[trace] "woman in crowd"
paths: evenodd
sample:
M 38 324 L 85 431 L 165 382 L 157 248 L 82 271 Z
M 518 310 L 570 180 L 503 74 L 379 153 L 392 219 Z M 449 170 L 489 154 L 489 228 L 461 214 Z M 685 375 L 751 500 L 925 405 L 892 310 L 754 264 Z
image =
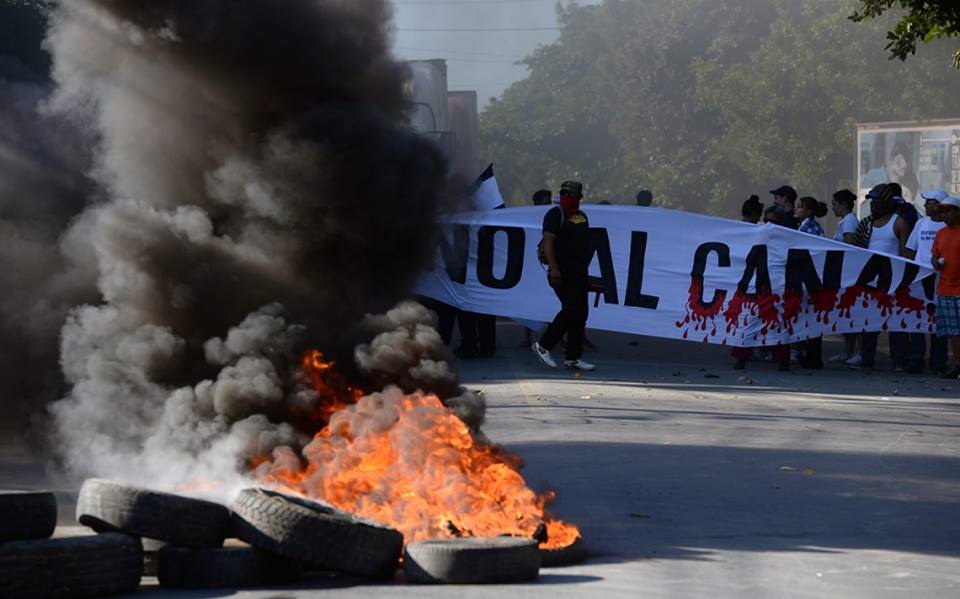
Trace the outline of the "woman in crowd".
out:
M 730 352 L 736 360 L 734 369 L 741 370 L 745 368 L 748 360 L 752 357 L 758 360 L 767 361 L 774 359 L 780 363 L 781 370 L 789 370 L 789 354 L 786 346 L 777 346 L 772 350 L 766 347 L 749 348 L 751 347 L 735 348 Z M 777 206 L 773 205 L 764 210 L 764 206 L 757 195 L 752 195 L 743 203 L 741 211 L 742 221 L 758 225 L 762 217 L 764 223 L 780 224 L 780 213 Z
M 753 224 L 758 224 L 760 221 L 764 211 L 764 205 L 760 201 L 758 195 L 752 195 L 743 203 L 741 211 L 742 221 Z
M 833 193 L 832 205 L 833 213 L 840 220 L 833 240 L 853 245 L 855 241 L 855 236 L 859 221 L 854 211 L 857 198 L 855 194 L 846 188 Z M 842 363 L 856 355 L 856 348 L 858 335 L 854 332 L 843 335 L 845 345 L 844 350 L 831 357 L 828 361 L 834 363 Z
M 819 201 L 812 197 L 802 197 L 797 203 L 794 214 L 794 216 L 800 223 L 798 230 L 810 234 L 816 235 L 821 237 L 825 236 L 823 228 L 816 219 L 826 216 L 828 210 L 825 203 Z
M 828 212 L 826 204 L 808 196 L 800 198 L 796 205 L 794 217 L 800 222 L 798 231 L 818 236 L 824 237 L 824 230 L 816 218 L 823 218 Z M 822 355 L 822 336 L 805 341 L 807 343 L 799 343 L 794 347 L 801 347 L 803 352 L 800 358 L 801 365 L 805 368 L 818 369 L 823 368 Z

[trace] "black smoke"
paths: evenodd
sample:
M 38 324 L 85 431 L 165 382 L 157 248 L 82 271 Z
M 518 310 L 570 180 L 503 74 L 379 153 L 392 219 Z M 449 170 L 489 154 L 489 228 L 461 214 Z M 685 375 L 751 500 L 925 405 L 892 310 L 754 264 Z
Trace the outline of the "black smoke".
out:
M 65 465 L 75 473 L 113 476 L 156 486 L 202 478 L 234 482 L 245 473 L 244 461 L 280 445 L 301 446 L 312 434 L 282 415 L 292 409 L 309 409 L 316 398 L 296 380 L 297 362 L 303 348 L 317 348 L 341 360 L 344 370 L 364 381 L 436 390 L 474 426 L 482 419 L 482 400 L 460 389 L 438 336 L 427 331 L 431 315 L 407 303 L 376 318 L 406 296 L 432 256 L 447 166 L 437 148 L 404 125 L 406 68 L 388 53 L 390 7 L 382 0 L 250 0 L 245 2 L 166 0 L 62 0 L 53 6 L 46 44 L 52 55 L 53 94 L 45 101 L 45 113 L 75 124 L 89 135 L 90 175 L 96 186 L 81 214 L 70 220 L 64 239 L 79 236 L 94 267 L 97 297 L 69 311 L 60 336 L 60 364 L 70 392 L 51 408 L 53 438 Z M 408 336 L 388 360 L 383 341 Z M 395 369 L 388 375 L 376 370 L 378 362 Z

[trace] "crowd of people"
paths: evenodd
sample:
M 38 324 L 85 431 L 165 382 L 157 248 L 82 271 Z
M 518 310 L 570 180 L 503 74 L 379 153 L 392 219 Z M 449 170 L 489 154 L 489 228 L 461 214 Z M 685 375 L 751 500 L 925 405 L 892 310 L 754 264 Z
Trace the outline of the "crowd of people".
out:
M 921 218 L 912 203 L 906 198 L 900 183 L 882 183 L 874 186 L 866 195 L 870 209 L 870 215 L 858 220 L 855 213 L 857 195 L 846 189 L 837 191 L 832 198 L 832 211 L 840 220 L 833 240 L 872 250 L 902 257 L 933 267 L 937 271 L 936 294 L 936 334 L 929 335 L 929 354 L 926 334 L 920 333 L 888 332 L 888 338 L 893 371 L 921 374 L 927 366 L 933 372 L 948 378 L 960 377 L 960 199 L 950 196 L 940 188 L 923 193 L 925 216 Z M 826 236 L 819 220 L 829 213 L 826 204 L 808 196 L 800 198 L 792 187 L 785 185 L 771 191 L 772 205 L 765 209 L 758 196 L 751 196 L 741 207 L 742 220 L 756 224 L 762 221 L 822 237 Z M 750 358 L 772 356 L 780 371 L 789 371 L 791 362 L 799 362 L 804 368 L 823 369 L 821 338 L 789 347 L 781 345 L 756 353 L 750 348 L 736 348 L 733 352 L 736 369 L 744 369 Z M 845 363 L 851 369 L 870 369 L 874 368 L 880 332 L 844 335 L 844 350 L 829 358 L 829 362 Z M 948 367 L 948 342 L 952 347 L 955 365 Z

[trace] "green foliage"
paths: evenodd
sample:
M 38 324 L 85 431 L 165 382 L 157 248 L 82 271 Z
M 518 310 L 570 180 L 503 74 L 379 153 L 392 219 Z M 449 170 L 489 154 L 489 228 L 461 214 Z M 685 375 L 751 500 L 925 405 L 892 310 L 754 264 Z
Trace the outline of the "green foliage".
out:
M 733 216 L 750 193 L 761 193 L 788 181 L 802 193 L 826 197 L 836 189 L 853 183 L 855 122 L 955 117 L 960 81 L 941 57 L 947 48 L 935 43 L 929 52 L 907 65 L 887 61 L 877 34 L 890 22 L 884 17 L 860 26 L 847 20 L 854 0 L 837 6 L 836 0 L 609 0 L 596 7 L 569 6 L 561 15 L 564 28 L 557 43 L 539 48 L 528 60 L 530 77 L 512 86 L 482 114 L 481 125 L 483 157 L 495 160 L 502 191 L 512 204 L 526 203 L 531 192 L 573 177 L 585 181 L 587 200 L 631 203 L 638 188 L 652 188 L 657 205 Z
M 894 7 L 899 7 L 903 14 L 892 29 L 887 32 L 888 43 L 886 48 L 890 53 L 890 57 L 904 60 L 916 52 L 918 43 L 928 43 L 934 40 L 946 37 L 955 37 L 960 35 L 960 3 L 956 0 L 860 0 L 859 6 L 850 18 L 857 22 L 878 17 Z M 960 69 L 960 48 L 953 55 L 954 65 Z

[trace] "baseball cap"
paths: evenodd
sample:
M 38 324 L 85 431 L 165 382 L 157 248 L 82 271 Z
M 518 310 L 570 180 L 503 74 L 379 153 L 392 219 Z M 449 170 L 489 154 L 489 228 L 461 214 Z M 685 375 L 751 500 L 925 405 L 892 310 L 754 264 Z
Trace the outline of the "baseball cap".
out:
M 941 202 L 949 197 L 946 191 L 940 188 L 936 188 L 927 192 L 923 192 L 920 194 L 923 199 Z
M 953 197 L 949 196 L 940 202 L 942 206 L 952 206 L 960 209 L 960 199 Z
M 770 194 L 777 196 L 784 196 L 789 198 L 794 201 L 797 199 L 798 195 L 795 189 L 790 186 L 786 185 L 782 185 L 776 189 L 770 191 Z
M 884 196 L 887 189 L 887 184 L 880 184 L 875 186 L 864 196 L 868 199 L 876 199 L 880 198 Z
M 582 183 L 574 181 L 566 181 L 561 184 L 560 191 L 562 193 L 567 192 L 576 195 L 582 195 Z

